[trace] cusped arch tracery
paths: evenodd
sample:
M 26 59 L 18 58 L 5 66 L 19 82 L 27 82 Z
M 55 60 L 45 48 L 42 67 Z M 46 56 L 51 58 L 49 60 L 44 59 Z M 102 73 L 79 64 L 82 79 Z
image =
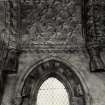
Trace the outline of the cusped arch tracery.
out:
M 66 88 L 69 95 L 69 100 L 71 104 L 70 105 L 80 104 L 83 105 L 90 105 L 88 94 L 88 90 L 82 77 L 78 76 L 81 74 L 75 72 L 75 69 L 74 71 L 68 66 L 64 63 L 58 60 L 58 61 L 54 59 L 50 59 L 49 61 L 48 59 L 45 61 L 40 63 L 34 68 L 28 73 L 28 76 L 25 72 L 25 75 L 23 75 L 27 77 L 23 77 L 21 82 L 17 88 L 17 91 L 20 86 L 19 92 L 18 90 L 16 93 L 17 97 L 15 102 L 19 104 L 16 105 L 23 105 L 27 103 L 27 105 L 29 104 L 33 105 L 35 104 L 38 90 L 43 82 L 50 77 L 54 77 L 61 81 L 64 85 Z M 17 96 L 20 95 L 19 97 Z

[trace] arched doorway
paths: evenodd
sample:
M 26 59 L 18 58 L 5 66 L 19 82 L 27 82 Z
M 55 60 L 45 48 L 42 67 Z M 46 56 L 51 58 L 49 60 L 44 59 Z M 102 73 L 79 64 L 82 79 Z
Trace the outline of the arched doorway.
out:
M 87 87 L 82 77 L 79 73 L 79 72 L 74 69 L 74 71 L 72 66 L 65 63 L 61 61 L 56 58 L 57 59 L 52 59 L 48 60 L 48 59 L 44 61 L 38 62 L 38 64 L 34 65 L 21 76 L 23 77 L 19 80 L 18 85 L 16 91 L 16 95 L 17 95 L 15 99 L 15 103 L 17 103 L 17 105 L 38 105 L 37 101 L 38 103 L 39 101 L 38 96 L 40 93 L 40 89 L 43 84 L 47 81 L 52 78 L 57 80 L 58 81 L 65 87 L 68 98 L 66 98 L 66 103 L 68 99 L 68 104 L 66 105 L 90 105 L 90 103 L 88 91 Z M 48 100 L 50 99 L 45 99 Z
M 68 94 L 64 85 L 57 79 L 53 77 L 51 77 L 46 80 L 44 82 L 40 87 L 38 91 L 37 98 L 37 100 L 36 105 L 71 105 L 69 103 L 69 99 Z

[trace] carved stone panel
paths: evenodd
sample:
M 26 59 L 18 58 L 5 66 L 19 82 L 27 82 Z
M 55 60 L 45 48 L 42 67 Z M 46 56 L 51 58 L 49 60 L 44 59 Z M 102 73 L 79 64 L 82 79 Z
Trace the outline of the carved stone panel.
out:
M 34 49 L 39 51 L 40 50 L 48 50 L 48 49 L 52 51 L 53 49 L 56 53 L 57 51 L 55 50 L 63 51 L 61 50 L 67 51 L 71 49 L 75 49 L 76 50 L 83 46 L 83 42 L 81 30 L 81 0 L 60 0 L 62 1 L 56 0 L 27 0 L 20 0 L 19 2 L 10 0 L 8 0 L 9 9 L 10 13 L 9 12 L 10 18 L 10 22 L 11 30 L 15 37 L 18 43 L 19 37 L 20 39 L 19 44 L 21 43 L 22 48 L 25 49 Z

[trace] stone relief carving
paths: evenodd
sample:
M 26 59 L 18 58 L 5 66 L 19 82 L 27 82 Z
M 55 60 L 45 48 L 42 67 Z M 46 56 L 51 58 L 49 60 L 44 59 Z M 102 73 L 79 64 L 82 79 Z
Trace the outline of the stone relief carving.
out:
M 81 48 L 79 47 L 84 47 L 84 42 L 82 36 L 82 35 L 81 31 L 83 27 L 83 32 L 87 50 L 90 57 L 90 70 L 93 71 L 103 71 L 104 69 L 104 64 L 101 58 L 100 54 L 100 50 L 102 50 L 104 46 L 104 18 L 104 12 L 105 4 L 103 0 L 99 1 L 88 0 L 88 1 L 83 0 L 83 2 L 76 0 L 61 0 L 63 1 L 55 0 L 39 0 L 35 1 L 33 0 L 29 1 L 25 0 L 22 0 L 18 2 L 10 0 L 9 0 L 10 10 L 10 25 L 14 31 L 11 32 L 16 32 L 13 34 L 18 36 L 16 40 L 17 44 L 19 44 L 25 49 L 35 49 L 35 47 L 37 52 L 40 49 L 47 50 L 45 49 L 50 49 L 52 52 L 52 49 L 57 49 L 61 50 L 61 49 L 65 50 L 69 49 L 68 53 L 71 48 L 74 51 Z M 19 15 L 14 14 L 13 10 L 14 11 Z M 101 10 L 100 14 L 97 13 Z M 19 18 L 18 19 L 18 20 L 15 19 Z M 81 19 L 82 16 L 82 21 Z
M 98 71 L 99 69 L 102 70 L 104 69 L 104 64 L 102 60 L 100 55 L 100 51 L 104 48 L 104 20 L 104 12 L 105 4 L 103 0 L 99 1 L 93 1 L 90 0 L 82 2 L 77 0 L 61 0 L 63 1 L 55 0 L 39 0 L 35 1 L 33 0 L 29 1 L 25 0 L 18 1 L 12 0 L 8 0 L 8 1 L 4 3 L 6 8 L 2 11 L 5 11 L 6 20 L 4 22 L 7 29 L 6 32 L 7 35 L 8 33 L 12 44 L 8 44 L 12 46 L 15 45 L 15 47 L 19 46 L 25 49 L 31 49 L 31 48 L 39 50 L 41 48 L 45 50 L 48 49 L 56 49 L 63 50 L 68 49 L 68 53 L 71 48 L 74 51 L 81 47 L 84 47 L 84 44 L 81 31 L 82 29 L 82 24 L 83 26 L 86 47 L 90 57 L 90 67 L 91 71 L 97 70 Z M 101 11 L 99 15 L 96 14 L 100 11 Z M 82 17 L 82 22 L 81 19 L 81 13 L 83 18 Z M 83 3 L 83 7 L 82 8 L 82 3 Z M 9 30 L 9 34 L 7 31 L 8 30 Z
M 8 8 L 11 12 L 10 17 L 10 24 L 12 32 L 12 34 L 21 38 L 21 45 L 26 48 L 28 45 L 30 49 L 31 49 L 34 44 L 34 48 L 36 47 L 40 47 L 40 44 L 44 49 L 47 45 L 47 49 L 52 47 L 56 49 L 60 48 L 63 50 L 64 49 L 70 49 L 69 47 L 75 46 L 79 47 L 83 45 L 81 44 L 84 42 L 80 41 L 84 39 L 82 39 L 81 30 L 81 6 L 80 1 L 76 0 L 77 1 L 69 0 L 61 0 L 63 1 L 55 0 L 41 0 L 33 1 L 35 0 L 28 1 L 22 0 L 19 2 L 14 2 L 11 0 L 9 0 L 9 4 L 6 4 L 11 6 Z M 19 16 L 13 13 L 16 12 Z M 19 35 L 18 35 L 20 32 L 21 36 Z M 19 31 L 17 34 L 16 33 L 18 31 Z M 20 6 L 20 7 L 18 6 L 19 4 Z M 18 19 L 18 20 L 15 19 L 19 18 Z M 15 4 L 17 3 L 18 5 Z M 78 37 L 77 35 L 78 33 Z M 68 47 L 66 47 L 67 45 Z M 75 47 L 74 49 L 76 49 Z M 57 48 L 56 47 L 57 45 Z
M 83 15 L 84 21 L 83 19 L 84 24 L 83 26 L 85 33 L 84 32 L 86 41 L 86 47 L 90 56 L 90 70 L 93 71 L 103 71 L 105 66 L 101 58 L 101 55 L 100 54 L 105 45 L 105 35 L 104 30 L 105 32 L 104 20 L 105 22 L 104 16 L 105 12 L 104 14 L 105 2 L 102 0 L 101 1 L 95 0 L 87 0 L 89 1 L 84 1 L 84 10 L 83 8 L 84 12 Z

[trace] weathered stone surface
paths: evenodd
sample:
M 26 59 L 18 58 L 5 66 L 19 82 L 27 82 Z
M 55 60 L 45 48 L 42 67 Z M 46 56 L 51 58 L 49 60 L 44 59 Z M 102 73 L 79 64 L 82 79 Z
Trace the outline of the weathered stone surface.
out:
M 86 104 L 88 105 L 104 105 L 105 103 L 105 73 L 101 72 L 97 73 L 91 73 L 90 71 L 89 64 L 89 60 L 90 60 L 85 48 L 85 41 L 82 36 L 81 12 L 81 7 L 80 0 L 64 0 L 68 2 L 70 2 L 64 5 L 58 0 L 54 0 L 58 3 L 55 3 L 53 7 L 55 11 L 51 8 L 47 8 L 43 9 L 44 5 L 45 6 L 45 0 L 43 0 L 42 4 L 36 4 L 40 7 L 37 7 L 38 11 L 33 11 L 34 13 L 27 18 L 28 13 L 30 13 L 30 10 L 26 12 L 23 12 L 27 14 L 26 15 L 22 16 L 23 21 L 25 18 L 27 19 L 23 22 L 24 28 L 26 29 L 23 30 L 21 38 L 21 47 L 23 52 L 20 54 L 19 59 L 19 63 L 18 72 L 14 75 L 9 74 L 9 76 L 7 76 L 4 91 L 2 102 L 2 105 L 12 105 L 21 103 L 21 97 L 18 96 L 21 94 L 17 94 L 18 100 L 14 101 L 16 97 L 16 90 L 20 90 L 21 89 L 17 89 L 19 82 L 24 82 L 25 78 L 22 77 L 27 76 L 25 73 L 30 72 L 32 67 L 36 67 L 39 62 L 43 62 L 47 60 L 48 59 L 60 59 L 60 61 L 65 63 L 69 65 L 71 69 L 72 68 L 76 68 L 72 70 L 78 72 L 78 75 L 81 75 L 84 87 L 87 87 L 86 96 L 87 96 L 86 101 L 91 103 Z M 0 19 L 0 33 L 3 28 L 3 18 L 2 9 L 0 9 Z M 16 37 L 10 35 L 11 39 L 14 43 L 10 44 L 10 46 L 16 47 L 17 42 Z M 40 69 L 39 67 L 39 74 L 43 73 L 43 69 L 41 68 L 48 68 L 50 64 L 49 63 L 42 65 Z M 30 19 L 34 17 L 34 23 L 30 23 L 29 25 L 31 24 L 31 27 L 25 27 L 26 24 L 27 26 L 27 22 L 33 21 Z M 81 90 L 78 85 L 78 88 L 75 90 L 80 92 L 77 95 L 79 96 L 84 94 L 80 91 Z M 42 7 L 43 11 L 41 11 L 42 16 L 41 16 L 39 20 L 39 11 Z M 102 58 L 105 63 L 105 58 L 104 51 L 101 55 Z M 74 16 L 72 16 L 68 17 L 68 8 L 70 8 L 70 14 Z M 64 70 L 61 68 L 59 68 L 60 73 L 64 74 Z M 73 5 L 69 7 L 70 3 L 74 4 L 75 1 L 77 5 Z M 23 10 L 25 7 L 25 10 L 27 5 L 23 3 Z M 74 100 L 78 99 L 81 104 L 83 102 L 77 98 L 74 97 Z M 28 8 L 29 7 L 33 5 L 30 1 L 30 4 L 28 4 Z M 57 62 L 55 65 L 56 67 L 60 66 Z M 52 0 L 48 3 L 48 6 L 50 6 Z M 31 79 L 35 78 L 31 74 Z M 0 8 L 1 8 L 2 3 L 0 1 Z M 70 24 L 69 22 L 70 18 L 72 20 Z M 55 15 L 56 10 L 57 11 L 57 15 Z M 55 21 L 52 17 L 56 18 Z M 78 104 L 75 101 L 74 104 Z M 71 74 L 66 74 L 67 76 Z M 39 76 L 38 74 L 36 77 Z M 28 31 L 23 31 L 26 30 Z

